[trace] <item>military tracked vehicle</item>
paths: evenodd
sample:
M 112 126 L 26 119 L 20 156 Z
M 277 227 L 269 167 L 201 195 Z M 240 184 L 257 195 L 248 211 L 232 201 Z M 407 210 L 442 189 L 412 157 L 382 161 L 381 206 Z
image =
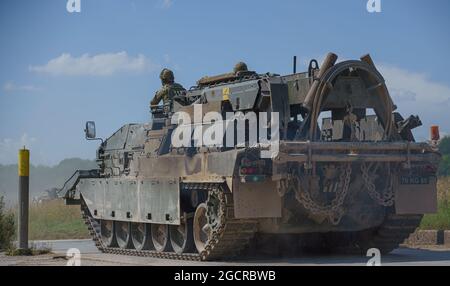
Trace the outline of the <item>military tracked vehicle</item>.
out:
M 436 171 L 440 158 L 435 141 L 415 142 L 411 129 L 422 124 L 417 116 L 404 117 L 397 112 L 384 80 L 368 54 L 358 60 L 337 62 L 337 56 L 329 53 L 320 67 L 313 59 L 306 72 L 283 75 L 246 71 L 203 78 L 183 94 L 176 95 L 167 106 L 153 107 L 151 122 L 143 124 L 126 124 L 101 143 L 97 152 L 98 169 L 77 171 L 62 188 L 66 204 L 81 204 L 82 215 L 97 246 L 102 252 L 192 260 L 227 259 L 257 252 L 296 254 L 305 250 L 363 252 L 375 246 L 383 253 L 391 252 L 415 230 L 424 214 L 436 211 Z M 213 144 L 198 144 L 211 126 L 217 123 L 226 123 Z M 86 122 L 86 139 L 95 139 L 95 122 Z M 267 140 L 255 141 L 252 131 L 261 137 L 261 126 L 267 127 Z M 212 111 L 215 119 L 204 120 Z M 189 120 L 180 120 L 184 116 L 191 116 Z M 180 130 L 187 132 L 180 138 Z M 223 120 L 217 119 L 217 114 L 222 115 Z M 245 123 L 239 126 L 239 117 Z

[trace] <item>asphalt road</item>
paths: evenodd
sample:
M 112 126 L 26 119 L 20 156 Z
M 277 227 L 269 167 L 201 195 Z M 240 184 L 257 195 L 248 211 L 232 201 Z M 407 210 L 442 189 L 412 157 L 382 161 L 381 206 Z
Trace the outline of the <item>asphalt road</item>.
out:
M 51 254 L 25 258 L 21 257 L 8 257 L 0 253 L 0 265 L 64 265 L 68 262 L 64 258 L 68 249 L 73 248 L 79 249 L 81 253 L 81 265 L 157 265 L 173 266 L 208 265 L 224 266 L 228 265 L 233 266 L 271 265 L 280 266 L 287 265 L 291 266 L 316 265 L 332 265 L 357 266 L 366 264 L 370 257 L 358 256 L 345 256 L 339 255 L 331 256 L 327 255 L 319 256 L 308 256 L 293 258 L 251 258 L 243 260 L 228 261 L 222 262 L 206 262 L 184 261 L 144 257 L 139 257 L 105 254 L 99 252 L 91 240 L 55 240 L 51 241 L 37 241 L 33 243 L 37 246 L 46 246 L 51 248 L 53 253 Z M 390 254 L 381 256 L 381 265 L 386 266 L 394 266 L 398 265 L 413 266 L 419 265 L 428 266 L 437 265 L 446 266 L 450 266 L 450 247 L 445 248 L 443 247 L 424 248 L 416 249 L 402 247 L 394 251 Z

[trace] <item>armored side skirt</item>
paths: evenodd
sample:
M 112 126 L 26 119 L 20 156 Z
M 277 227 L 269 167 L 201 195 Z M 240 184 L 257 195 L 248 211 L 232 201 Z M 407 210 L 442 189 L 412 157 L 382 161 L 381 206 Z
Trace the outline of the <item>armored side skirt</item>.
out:
M 77 190 L 81 195 L 86 203 L 93 217 L 99 219 L 164 224 L 171 224 L 176 225 L 180 224 L 179 180 L 175 179 L 148 179 L 140 180 L 138 179 L 90 178 L 88 179 L 81 179 L 77 186 Z

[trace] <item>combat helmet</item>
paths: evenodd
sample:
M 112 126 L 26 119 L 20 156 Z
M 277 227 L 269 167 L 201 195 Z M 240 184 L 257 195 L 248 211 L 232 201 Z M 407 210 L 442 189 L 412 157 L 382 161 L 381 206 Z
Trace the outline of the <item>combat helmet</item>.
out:
M 174 81 L 174 75 L 172 71 L 166 68 L 165 68 L 161 71 L 160 76 L 160 78 L 162 82 L 162 83 L 166 84 L 169 83 L 173 83 Z
M 234 67 L 233 71 L 235 74 L 239 72 L 248 71 L 248 69 L 247 65 L 243 62 L 238 62 Z

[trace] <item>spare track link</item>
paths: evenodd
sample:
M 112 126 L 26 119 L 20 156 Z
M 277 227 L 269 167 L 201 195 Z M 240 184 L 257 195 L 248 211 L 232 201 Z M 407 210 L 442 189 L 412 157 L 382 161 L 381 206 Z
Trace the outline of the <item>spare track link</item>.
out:
M 204 250 L 200 253 L 188 253 L 178 254 L 174 252 L 159 252 L 152 250 L 146 250 L 124 249 L 117 247 L 108 247 L 103 243 L 100 232 L 100 225 L 98 221 L 93 218 L 83 200 L 81 203 L 81 210 L 82 216 L 96 246 L 101 252 L 115 254 L 159 258 L 181 260 L 197 261 L 230 259 L 237 256 L 240 252 L 246 248 L 254 236 L 257 229 L 257 220 L 247 219 L 238 219 L 234 218 L 234 214 L 233 195 L 228 190 L 225 184 L 212 183 L 183 183 L 182 188 L 208 191 L 218 191 L 222 194 L 221 197 L 222 216 L 221 225 L 213 233 Z

